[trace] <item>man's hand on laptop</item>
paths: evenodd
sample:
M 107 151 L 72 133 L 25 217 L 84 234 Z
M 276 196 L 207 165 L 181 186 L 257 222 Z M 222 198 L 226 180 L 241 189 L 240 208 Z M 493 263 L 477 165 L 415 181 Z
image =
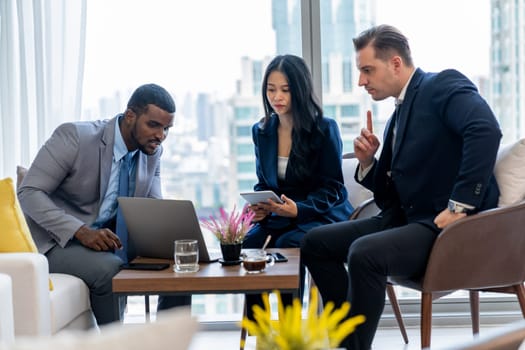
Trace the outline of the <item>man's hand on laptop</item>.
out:
M 74 235 L 83 245 L 97 251 L 101 251 L 116 250 L 122 247 L 120 240 L 117 235 L 110 230 L 106 228 L 94 230 L 85 225 L 83 225 Z

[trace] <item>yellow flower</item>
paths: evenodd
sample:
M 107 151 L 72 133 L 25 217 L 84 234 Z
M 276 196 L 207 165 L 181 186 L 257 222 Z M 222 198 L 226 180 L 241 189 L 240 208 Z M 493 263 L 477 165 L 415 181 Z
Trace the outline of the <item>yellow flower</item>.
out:
M 328 302 L 319 316 L 318 311 L 318 295 L 316 287 L 311 288 L 311 299 L 306 320 L 302 320 L 302 305 L 298 299 L 294 299 L 293 304 L 284 308 L 282 302 L 280 293 L 276 290 L 279 320 L 271 320 L 269 297 L 267 293 L 263 294 L 264 309 L 257 305 L 253 307 L 255 322 L 244 317 L 241 323 L 241 327 L 245 328 L 249 333 L 257 337 L 257 348 L 264 350 L 317 350 L 338 347 L 343 340 L 347 336 L 353 332 L 357 326 L 365 321 L 365 317 L 361 314 L 344 320 L 350 309 L 350 305 L 347 301 L 336 311 L 332 302 Z

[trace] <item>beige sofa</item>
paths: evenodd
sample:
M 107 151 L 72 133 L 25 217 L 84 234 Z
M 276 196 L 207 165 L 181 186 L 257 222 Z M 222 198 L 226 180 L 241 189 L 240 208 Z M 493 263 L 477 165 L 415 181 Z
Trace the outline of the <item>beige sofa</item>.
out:
M 10 344 L 0 342 L 0 350 L 79 350 L 97 350 L 101 349 L 122 350 L 162 350 L 166 349 L 175 350 L 191 350 L 193 337 L 199 326 L 197 319 L 191 316 L 191 310 L 187 308 L 175 308 L 171 310 L 167 310 L 157 317 L 156 321 L 137 325 L 116 323 L 103 326 L 100 331 L 64 331 L 52 337 L 20 337 Z M 219 343 L 217 349 L 221 348 Z
M 15 336 L 54 335 L 66 329 L 86 330 L 97 326 L 90 306 L 89 290 L 83 281 L 74 276 L 62 274 L 49 273 L 47 260 L 44 255 L 37 253 L 0 253 L 0 274 L 5 274 L 11 277 Z M 49 279 L 51 279 L 54 289 L 49 291 Z M 3 315 L 4 311 L 0 311 Z

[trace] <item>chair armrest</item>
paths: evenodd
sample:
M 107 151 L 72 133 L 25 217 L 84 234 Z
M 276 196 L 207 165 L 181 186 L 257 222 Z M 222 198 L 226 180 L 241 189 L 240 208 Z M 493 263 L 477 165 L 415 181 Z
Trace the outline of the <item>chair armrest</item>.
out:
M 14 342 L 14 324 L 12 298 L 12 284 L 11 277 L 5 274 L 0 274 L 0 344 L 6 344 L 8 345 Z
M 43 255 L 38 253 L 0 253 L 0 273 L 4 273 L 10 276 L 12 280 L 13 292 L 13 307 L 15 330 L 16 336 L 25 335 L 51 335 L 51 327 L 49 281 L 49 270 L 47 258 Z
M 445 348 L 444 350 L 487 350 L 524 349 L 522 343 L 525 338 L 525 320 L 520 320 L 491 330 L 481 337 Z
M 476 289 L 509 286 L 525 282 L 525 266 L 522 261 L 525 254 L 525 201 L 508 207 L 491 209 L 462 219 L 450 225 L 441 232 L 435 242 L 429 258 L 422 287 L 423 291 L 448 291 L 460 289 Z
M 367 218 L 376 215 L 380 212 L 380 210 L 375 203 L 375 201 L 373 197 L 365 200 L 355 208 L 351 215 L 349 219 L 353 220 L 361 218 Z

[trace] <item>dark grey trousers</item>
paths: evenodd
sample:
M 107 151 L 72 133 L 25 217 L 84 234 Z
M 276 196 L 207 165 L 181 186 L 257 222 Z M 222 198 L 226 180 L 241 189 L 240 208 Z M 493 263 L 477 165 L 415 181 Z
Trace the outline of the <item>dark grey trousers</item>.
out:
M 111 252 L 98 252 L 81 245 L 78 241 L 74 240 L 67 244 L 65 248 L 56 246 L 46 253 L 47 258 L 49 262 L 49 270 L 53 273 L 62 273 L 76 276 L 83 280 L 89 288 L 90 294 L 91 307 L 99 326 L 119 320 L 115 313 L 116 306 L 114 296 L 112 292 L 112 278 L 118 273 L 123 262 L 118 256 Z M 157 310 L 163 310 L 177 306 L 185 306 L 191 304 L 191 296 L 163 296 L 159 297 Z M 122 318 L 126 303 L 126 298 L 123 297 L 119 299 L 121 312 L 120 319 Z

